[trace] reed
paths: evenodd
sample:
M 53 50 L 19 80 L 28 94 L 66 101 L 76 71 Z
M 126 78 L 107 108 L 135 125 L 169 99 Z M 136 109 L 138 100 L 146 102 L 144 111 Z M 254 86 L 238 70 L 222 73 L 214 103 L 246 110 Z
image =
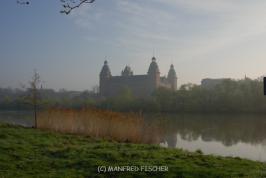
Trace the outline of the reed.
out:
M 52 109 L 45 111 L 40 112 L 38 118 L 38 128 L 51 130 L 64 133 L 69 133 L 80 134 L 98 138 L 101 138 L 109 140 L 114 140 L 120 142 L 143 143 L 159 143 L 160 141 L 159 134 L 160 136 L 158 127 L 150 123 L 149 124 L 145 123 L 143 116 L 141 114 L 127 113 L 120 113 L 104 110 L 87 108 L 79 110 L 69 109 Z

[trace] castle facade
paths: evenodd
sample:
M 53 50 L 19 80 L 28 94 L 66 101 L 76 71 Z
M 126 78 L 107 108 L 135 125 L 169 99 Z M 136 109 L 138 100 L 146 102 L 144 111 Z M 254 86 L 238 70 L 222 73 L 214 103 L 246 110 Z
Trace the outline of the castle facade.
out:
M 173 65 L 171 65 L 167 77 L 161 77 L 160 74 L 159 68 L 156 62 L 156 58 L 153 57 L 146 75 L 133 75 L 133 72 L 129 66 L 126 66 L 124 70 L 123 69 L 120 76 L 112 76 L 111 71 L 108 65 L 108 61 L 105 61 L 100 74 L 100 84 L 99 82 L 100 95 L 104 97 L 111 97 L 118 96 L 126 88 L 130 90 L 135 97 L 147 97 L 151 95 L 156 89 L 162 87 L 174 90 L 178 89 L 177 88 L 177 78 L 175 70 Z

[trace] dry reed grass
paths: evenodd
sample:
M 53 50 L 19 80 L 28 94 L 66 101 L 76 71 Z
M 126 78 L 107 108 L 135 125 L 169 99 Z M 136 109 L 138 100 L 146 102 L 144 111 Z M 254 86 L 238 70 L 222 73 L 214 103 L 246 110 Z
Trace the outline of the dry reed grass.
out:
M 102 138 L 121 142 L 142 143 L 160 143 L 159 130 L 157 126 L 150 124 L 145 123 L 143 118 L 140 114 L 128 113 L 126 114 L 103 110 L 86 108 L 86 109 L 77 110 L 69 109 L 53 109 L 45 111 L 40 112 L 38 118 L 38 123 L 37 127 L 41 129 L 45 129 L 52 130 L 65 133 L 72 133 L 86 135 L 93 137 Z

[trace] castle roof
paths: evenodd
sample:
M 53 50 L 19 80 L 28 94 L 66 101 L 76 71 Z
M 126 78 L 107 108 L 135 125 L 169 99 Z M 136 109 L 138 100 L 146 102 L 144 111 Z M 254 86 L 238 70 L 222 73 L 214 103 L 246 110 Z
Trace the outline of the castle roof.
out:
M 100 74 L 101 77 L 110 77 L 111 76 L 111 72 L 109 66 L 108 67 L 108 63 L 105 59 L 104 64 L 104 66 L 103 66 L 101 71 Z
M 148 70 L 148 74 L 160 73 L 159 70 L 159 68 L 156 62 L 156 58 L 154 57 L 152 57 L 152 61 L 150 65 Z
M 174 66 L 175 65 L 171 64 L 168 74 L 168 79 L 172 78 L 176 78 L 177 77 L 176 74 L 174 67 Z

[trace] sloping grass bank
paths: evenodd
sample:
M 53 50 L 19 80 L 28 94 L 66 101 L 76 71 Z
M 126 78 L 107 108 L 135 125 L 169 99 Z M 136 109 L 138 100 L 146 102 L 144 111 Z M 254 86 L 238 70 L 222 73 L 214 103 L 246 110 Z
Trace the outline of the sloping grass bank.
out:
M 227 158 L 211 156 L 205 156 L 199 153 L 193 153 L 184 151 L 177 149 L 172 149 L 162 148 L 158 146 L 149 145 L 111 142 L 95 139 L 89 137 L 66 134 L 55 133 L 16 126 L 12 126 L 5 124 L 0 124 L 0 177 L 20 178 L 25 177 L 41 177 L 45 178 L 52 177 L 122 177 L 200 177 L 266 177 L 266 164 L 237 158 Z M 123 172 L 101 173 L 97 173 L 97 167 L 102 165 L 109 166 L 121 165 L 119 166 L 132 165 L 136 166 L 159 165 L 168 166 L 169 172 Z

